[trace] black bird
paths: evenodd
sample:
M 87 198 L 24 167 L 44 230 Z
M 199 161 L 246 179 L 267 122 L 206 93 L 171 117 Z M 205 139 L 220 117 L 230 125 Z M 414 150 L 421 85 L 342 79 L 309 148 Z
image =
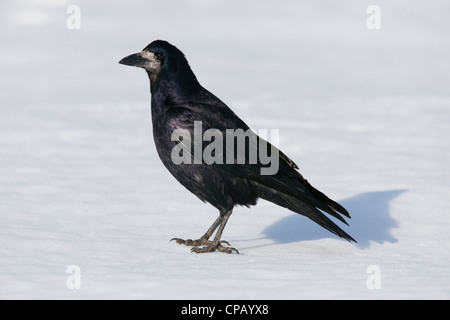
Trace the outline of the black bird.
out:
M 190 140 L 186 136 L 174 138 L 174 131 L 182 129 L 193 137 L 196 133 L 195 124 L 201 123 L 201 134 L 210 128 L 226 136 L 228 131 L 240 129 L 244 132 L 249 132 L 249 127 L 226 105 L 214 95 L 201 86 L 189 65 L 184 55 L 178 48 L 163 40 L 155 40 L 140 52 L 127 56 L 118 62 L 121 64 L 143 68 L 147 73 L 150 81 L 152 122 L 155 145 L 159 156 L 165 166 L 180 183 L 204 202 L 208 202 L 219 210 L 219 216 L 205 234 L 198 240 L 185 240 L 174 238 L 177 243 L 193 246 L 192 252 L 200 253 L 218 251 L 229 253 L 239 252 L 226 241 L 221 240 L 222 233 L 234 207 L 238 205 L 250 206 L 256 204 L 258 198 L 265 199 L 309 218 L 334 234 L 349 241 L 356 241 L 326 216 L 325 212 L 347 224 L 341 215 L 351 218 L 346 209 L 315 188 L 297 171 L 298 166 L 283 153 L 253 133 L 248 133 L 247 139 L 256 138 L 257 144 L 245 143 L 244 154 L 239 154 L 238 150 L 215 151 L 210 155 L 224 158 L 231 157 L 231 161 L 200 162 L 194 148 L 198 147 L 195 137 Z M 276 158 L 278 170 L 272 174 L 261 174 L 265 164 L 259 159 L 252 162 L 245 158 L 252 152 L 258 153 L 261 149 L 260 142 L 265 143 L 271 154 L 279 154 Z M 191 162 L 174 163 L 173 156 L 174 150 L 186 153 Z M 212 242 L 210 238 L 217 228 L 217 232 Z M 202 142 L 200 151 L 206 150 Z M 243 156 L 244 162 L 239 161 Z

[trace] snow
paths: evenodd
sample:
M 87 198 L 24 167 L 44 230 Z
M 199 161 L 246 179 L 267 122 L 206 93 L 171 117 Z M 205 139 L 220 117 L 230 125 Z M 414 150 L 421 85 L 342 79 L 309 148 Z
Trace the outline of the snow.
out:
M 450 214 L 450 167 L 449 25 L 443 0 L 420 3 L 379 1 L 382 29 L 368 31 L 366 24 L 368 2 L 350 1 L 339 7 L 333 2 L 308 2 L 212 1 L 152 2 L 98 1 L 94 2 L 3 1 L 1 15 L 0 172 L 0 299 L 448 299 L 450 295 Z M 148 81 L 144 72 L 117 64 L 122 57 L 140 50 L 155 38 L 167 39 L 183 50 L 202 84 L 221 98 L 254 129 L 279 129 L 281 149 L 299 165 L 301 173 L 315 186 L 350 210 L 349 226 L 339 225 L 359 242 L 354 245 L 337 238 L 305 218 L 262 200 L 253 208 L 236 208 L 222 237 L 239 250 L 240 254 L 191 254 L 189 248 L 169 241 L 172 237 L 199 238 L 216 218 L 216 209 L 198 200 L 171 177 L 155 153 L 151 130 Z M 81 30 L 66 29 L 66 7 L 73 4 L 80 6 Z M 69 266 L 79 267 L 79 288 L 71 289 L 74 275 Z

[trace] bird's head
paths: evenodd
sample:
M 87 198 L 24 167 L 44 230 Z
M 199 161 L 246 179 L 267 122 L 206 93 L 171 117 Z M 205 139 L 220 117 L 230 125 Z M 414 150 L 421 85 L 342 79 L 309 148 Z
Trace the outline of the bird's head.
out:
M 140 52 L 128 56 L 120 60 L 119 63 L 121 64 L 138 67 L 142 68 L 146 70 L 152 83 L 156 81 L 160 74 L 164 74 L 174 76 L 179 75 L 183 78 L 190 74 L 194 79 L 195 77 L 189 66 L 184 54 L 177 48 L 168 42 L 163 40 L 155 40 L 147 46 Z

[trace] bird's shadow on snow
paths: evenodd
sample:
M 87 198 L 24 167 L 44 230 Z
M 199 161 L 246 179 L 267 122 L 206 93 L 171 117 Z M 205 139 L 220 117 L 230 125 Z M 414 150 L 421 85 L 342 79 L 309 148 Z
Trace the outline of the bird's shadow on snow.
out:
M 357 241 L 356 247 L 363 249 L 369 248 L 372 241 L 381 244 L 386 242 L 393 243 L 398 241 L 391 233 L 392 229 L 398 227 L 398 222 L 390 216 L 390 202 L 407 190 L 393 190 L 387 191 L 367 192 L 339 201 L 350 213 L 352 219 L 347 219 L 349 226 L 338 224 Z M 335 237 L 335 236 L 319 226 L 303 219 L 296 214 L 293 214 L 274 223 L 263 230 L 263 235 L 277 243 L 288 243 L 302 241 L 315 240 L 325 238 Z

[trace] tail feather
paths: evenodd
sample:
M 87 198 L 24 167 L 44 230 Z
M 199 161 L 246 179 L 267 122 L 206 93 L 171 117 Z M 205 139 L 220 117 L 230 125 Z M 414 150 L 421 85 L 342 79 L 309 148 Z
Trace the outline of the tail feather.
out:
M 286 208 L 294 212 L 304 215 L 332 233 L 351 242 L 356 242 L 357 241 L 339 227 L 317 208 L 293 197 L 264 186 L 258 185 L 258 192 L 260 197 L 264 199 Z M 323 193 L 313 188 L 312 193 L 316 195 L 324 205 L 320 206 L 320 209 L 328 213 L 348 225 L 348 224 L 340 214 L 350 218 L 348 211 L 340 205 L 327 197 Z
M 355 242 L 357 241 L 344 231 L 319 210 L 292 197 L 287 195 L 280 194 L 280 198 L 284 200 L 286 204 L 288 204 L 287 208 L 294 212 L 302 214 L 306 216 L 324 228 L 336 235 L 340 237 L 345 239 L 350 242 Z M 348 224 L 338 213 L 334 212 L 333 216 L 337 217 L 346 224 Z
M 338 219 L 342 222 L 348 225 L 348 224 L 345 220 L 341 215 L 343 215 L 349 218 L 351 218 L 349 212 L 342 206 L 329 198 L 324 194 L 310 185 L 309 185 L 312 195 L 317 199 L 319 203 L 324 204 L 318 207 L 321 209 L 334 217 Z

